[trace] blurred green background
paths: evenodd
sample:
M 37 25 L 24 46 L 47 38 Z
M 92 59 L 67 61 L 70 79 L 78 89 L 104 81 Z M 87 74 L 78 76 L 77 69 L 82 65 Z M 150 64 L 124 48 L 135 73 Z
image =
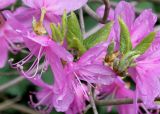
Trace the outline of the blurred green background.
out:
M 30 110 L 32 111 L 28 104 L 30 92 L 39 90 L 38 89 L 38 88 L 34 86 L 29 82 L 27 80 L 23 80 L 16 84 L 15 84 L 8 88 L 4 90 L 3 89 L 4 85 L 8 84 L 19 76 L 17 72 L 8 65 L 6 65 L 6 67 L 2 69 L 0 69 L 0 114 L 25 114 L 24 111 L 14 107 L 13 105 L 22 106 L 21 108 L 25 110 Z M 136 6 L 136 10 L 139 12 L 147 8 L 151 8 L 159 17 L 159 21 L 158 19 L 157 26 L 158 26 L 160 22 L 160 0 L 128 0 L 126 1 L 133 2 L 137 2 Z M 85 25 L 86 31 L 88 31 L 90 30 L 98 24 L 97 22 L 85 13 L 84 12 Z M 118 114 L 115 108 L 113 108 L 113 111 L 109 113 L 106 112 L 106 107 L 98 107 L 99 114 Z M 42 76 L 45 77 L 46 82 L 51 82 L 49 81 L 53 80 L 51 71 L 49 70 Z M 7 99 L 9 99 L 18 98 L 16 97 L 20 98 L 16 104 L 8 105 L 5 104 Z M 10 53 L 9 58 L 15 58 L 16 61 L 20 60 L 26 55 L 18 53 L 20 54 L 16 55 L 11 54 Z M 95 9 L 101 5 L 101 4 L 97 2 L 89 2 L 89 5 L 92 9 L 97 10 Z M 13 7 L 17 7 L 21 4 L 20 0 L 18 0 L 17 4 Z M 58 113 L 54 111 L 53 110 L 51 114 L 61 114 L 63 113 Z M 92 110 L 89 110 L 87 114 L 92 114 Z M 117 2 L 120 0 L 111 0 L 111 2 Z M 27 112 L 30 113 L 32 112 Z

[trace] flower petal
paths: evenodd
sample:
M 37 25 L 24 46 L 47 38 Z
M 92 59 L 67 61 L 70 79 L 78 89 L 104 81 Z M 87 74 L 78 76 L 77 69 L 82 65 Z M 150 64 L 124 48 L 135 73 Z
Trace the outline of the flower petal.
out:
M 80 78 L 88 82 L 92 83 L 101 84 L 108 85 L 112 83 L 115 79 L 116 78 L 116 74 L 108 67 L 102 65 L 94 64 L 90 64 L 92 65 L 87 65 L 83 67 L 85 68 L 81 68 L 78 70 L 79 76 Z
M 146 36 L 152 31 L 154 30 L 154 26 L 157 20 L 157 18 L 156 14 L 153 13 L 152 10 L 144 10 L 138 18 L 137 18 L 132 26 L 131 34 L 133 45 L 136 45 L 138 43 Z
M 55 41 L 50 41 L 49 43 L 51 51 L 56 54 L 56 55 L 64 60 L 69 62 L 73 61 L 73 56 L 64 48 L 57 43 L 53 42 Z
M 33 8 L 38 9 L 44 7 L 47 9 L 45 10 L 52 12 L 52 13 L 57 15 L 61 15 L 64 13 L 65 9 L 67 13 L 72 11 L 78 9 L 88 1 L 86 0 L 79 0 L 81 1 L 77 0 L 59 0 L 61 1 L 57 0 L 33 0 L 35 1 L 31 0 L 23 0 L 24 4 L 25 4 L 30 7 Z
M 134 8 L 131 4 L 127 3 L 129 2 L 121 1 L 117 6 L 115 10 L 115 21 L 114 28 L 116 35 L 116 41 L 119 42 L 120 38 L 120 30 L 118 18 L 121 17 L 128 27 L 129 31 L 131 31 L 131 27 L 135 18 L 135 15 Z
M 0 0 L 0 9 L 3 9 L 16 2 L 16 0 Z
M 95 46 L 94 47 L 89 49 L 88 51 L 83 54 L 78 62 L 80 64 L 87 64 L 91 63 L 95 60 L 105 52 L 106 52 L 106 50 L 109 44 L 107 43 L 102 43 L 100 44 L 99 44 Z
M 1 41 L 0 50 L 0 68 L 3 68 L 5 65 L 8 58 L 8 48 L 6 42 L 4 38 L 0 37 Z

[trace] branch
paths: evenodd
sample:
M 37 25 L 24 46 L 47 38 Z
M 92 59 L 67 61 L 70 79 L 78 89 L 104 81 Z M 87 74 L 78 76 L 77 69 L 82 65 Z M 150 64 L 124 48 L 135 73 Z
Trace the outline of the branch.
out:
M 12 108 L 20 111 L 28 114 L 40 114 L 35 111 L 25 106 L 18 104 L 14 104 L 20 100 L 20 98 L 16 97 L 18 98 L 15 98 L 11 100 L 7 100 L 2 103 L 0 103 L 0 111 L 6 110 L 10 108 Z
M 4 110 L 8 108 L 8 106 L 12 105 L 16 102 L 20 100 L 21 99 L 17 97 L 11 100 L 7 100 L 2 103 L 0 103 L 0 111 Z
M 16 84 L 24 80 L 25 78 L 21 76 L 16 78 L 15 79 L 10 81 L 5 84 L 0 86 L 0 92 L 1 92 Z
M 3 85 L 0 85 L 0 92 L 1 92 L 7 89 L 12 86 L 16 85 L 17 84 L 25 79 L 23 76 L 20 76 L 16 78 L 15 79 L 10 81 Z M 41 64 L 39 67 L 39 71 L 43 68 L 44 64 Z M 35 71 L 34 70 L 30 73 L 34 73 Z
M 34 111 L 34 110 L 22 105 L 18 104 L 13 104 L 15 105 L 10 105 L 9 108 L 12 108 L 20 111 L 28 114 L 40 114 L 38 112 Z
M 89 86 L 90 91 L 89 96 L 90 97 L 90 101 L 94 114 L 98 114 L 97 107 L 96 109 L 95 101 L 93 97 L 93 93 L 92 88 L 93 87 Z
M 99 30 L 103 28 L 103 26 L 99 25 L 96 26 L 92 28 L 92 29 L 85 33 L 84 38 L 88 38 L 89 36 L 93 34 Z
M 14 71 L 10 72 L 0 72 L 0 76 L 9 76 L 14 75 L 18 75 L 18 72 L 17 71 Z
M 103 2 L 105 5 L 105 9 L 103 17 L 101 21 L 101 23 L 105 24 L 109 14 L 110 9 L 110 5 L 109 0 L 103 0 Z
M 81 9 L 83 8 L 79 9 L 79 14 L 80 22 L 81 30 L 84 38 L 85 32 L 85 26 L 84 22 L 83 9 Z
M 101 22 L 101 18 L 91 9 L 88 5 L 84 5 L 83 8 L 86 13 L 87 13 L 93 18 L 99 22 Z
M 101 100 L 95 100 L 96 104 L 101 106 L 105 106 L 116 105 L 129 104 L 133 104 L 134 102 L 134 100 L 129 98 L 124 98 L 122 99 L 117 99 L 107 100 L 109 99 Z M 140 99 L 139 98 L 137 102 L 139 103 L 143 103 L 144 102 Z M 156 98 L 155 101 L 160 101 L 160 98 Z

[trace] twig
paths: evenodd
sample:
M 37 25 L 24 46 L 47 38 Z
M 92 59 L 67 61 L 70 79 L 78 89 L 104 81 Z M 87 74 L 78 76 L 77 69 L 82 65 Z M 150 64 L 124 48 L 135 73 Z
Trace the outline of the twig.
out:
M 103 17 L 101 21 L 101 23 L 105 24 L 107 20 L 109 13 L 110 9 L 110 5 L 109 0 L 103 0 L 104 4 L 105 4 L 105 8 Z
M 93 34 L 99 30 L 103 27 L 102 25 L 98 25 L 96 26 L 87 32 L 85 33 L 84 38 L 86 38 Z
M 83 8 L 85 12 L 86 12 L 93 18 L 99 22 L 101 22 L 101 18 L 91 9 L 88 5 L 84 5 Z
M 89 96 L 90 97 L 90 101 L 94 114 L 98 114 L 97 107 L 96 109 L 95 101 L 93 97 L 93 93 L 92 88 L 93 87 L 89 86 L 90 91 Z
M 99 22 L 103 24 L 107 23 L 107 19 L 109 14 L 110 6 L 109 0 L 103 0 L 104 6 L 105 4 L 105 9 L 103 17 L 101 18 L 94 12 L 96 11 L 94 11 L 87 5 L 83 6 L 83 9 L 93 18 Z M 100 2 L 100 3 L 103 1 L 96 1 L 96 2 Z M 95 2 L 95 0 L 93 1 Z
M 84 38 L 85 32 L 85 26 L 84 22 L 83 9 L 81 8 L 79 10 L 79 14 L 80 22 L 81 30 Z
M 9 76 L 14 75 L 18 75 L 18 72 L 16 71 L 12 71 L 14 72 L 0 72 L 0 76 Z
M 0 92 L 1 92 L 16 84 L 24 80 L 25 78 L 21 76 L 16 78 L 15 79 L 10 81 L 5 84 L 0 86 Z
M 122 99 L 114 99 L 110 100 L 106 99 L 104 100 L 95 100 L 96 104 L 101 106 L 105 106 L 116 105 L 129 104 L 133 104 L 134 102 L 134 100 L 129 98 L 124 98 Z M 139 100 L 136 102 L 141 103 L 144 102 L 140 99 L 137 99 Z M 156 98 L 155 101 L 160 101 L 160 98 Z
M 15 98 L 11 100 L 7 100 L 0 104 L 0 111 L 1 111 L 11 108 L 15 109 L 28 114 L 40 114 L 35 111 L 25 106 L 18 104 L 15 103 L 17 102 L 21 99 L 17 97 L 18 98 Z
M 25 106 L 18 104 L 13 104 L 15 105 L 11 105 L 7 108 L 12 108 L 20 111 L 28 114 L 39 114 L 39 113 Z
M 0 103 L 0 111 L 7 109 L 8 107 L 9 106 L 20 100 L 21 99 L 17 97 L 11 100 L 7 100 L 2 103 Z
M 20 76 L 16 78 L 15 79 L 10 81 L 3 85 L 0 85 L 0 92 L 1 92 L 7 89 L 12 86 L 16 85 L 17 84 L 25 79 L 23 76 Z M 42 64 L 39 66 L 39 70 L 41 70 L 42 69 L 44 64 Z M 31 73 L 35 72 L 36 71 L 32 71 Z
M 83 110 L 84 114 L 86 114 L 88 111 L 92 106 L 90 104 L 88 105 L 87 106 L 84 110 L 84 112 Z

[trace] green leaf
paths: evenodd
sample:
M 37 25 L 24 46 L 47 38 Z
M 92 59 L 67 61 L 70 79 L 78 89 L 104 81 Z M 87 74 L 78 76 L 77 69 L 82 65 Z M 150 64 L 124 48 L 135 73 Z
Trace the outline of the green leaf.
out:
M 143 54 L 150 46 L 154 39 L 156 35 L 156 33 L 155 32 L 151 32 L 148 36 L 143 39 L 133 50 L 134 51 L 138 53 L 136 54 Z
M 120 51 L 122 54 L 126 54 L 128 52 L 132 49 L 132 45 L 129 31 L 127 26 L 124 21 L 120 18 L 119 18 L 120 32 Z
M 87 38 L 84 40 L 84 44 L 87 49 L 88 49 L 94 46 L 99 43 L 107 40 L 111 30 L 113 23 L 114 22 L 110 22 L 108 23 L 101 29 Z
M 107 54 L 109 55 L 113 54 L 115 45 L 114 46 L 114 42 L 111 42 L 108 47 L 107 50 Z
M 68 47 L 71 48 L 78 50 L 80 53 L 81 54 L 83 54 L 86 50 L 86 49 L 83 43 L 83 38 L 80 27 L 78 20 L 75 14 L 72 12 L 70 16 L 68 17 L 67 22 L 67 29 L 68 27 L 67 32 L 66 38 L 68 45 Z
M 62 19 L 62 26 L 61 30 L 64 37 L 65 37 L 67 30 L 67 15 L 66 10 L 63 14 Z
M 52 33 L 52 37 L 56 42 L 60 42 L 63 41 L 63 37 L 64 38 L 61 32 L 60 25 L 57 26 L 53 23 L 51 23 L 50 26 Z
M 77 38 L 81 41 L 83 41 L 83 37 L 81 31 L 79 23 L 75 13 L 73 12 L 71 12 L 71 14 L 68 18 L 67 25 L 68 29 L 67 33 L 67 37 L 70 38 L 76 37 Z

